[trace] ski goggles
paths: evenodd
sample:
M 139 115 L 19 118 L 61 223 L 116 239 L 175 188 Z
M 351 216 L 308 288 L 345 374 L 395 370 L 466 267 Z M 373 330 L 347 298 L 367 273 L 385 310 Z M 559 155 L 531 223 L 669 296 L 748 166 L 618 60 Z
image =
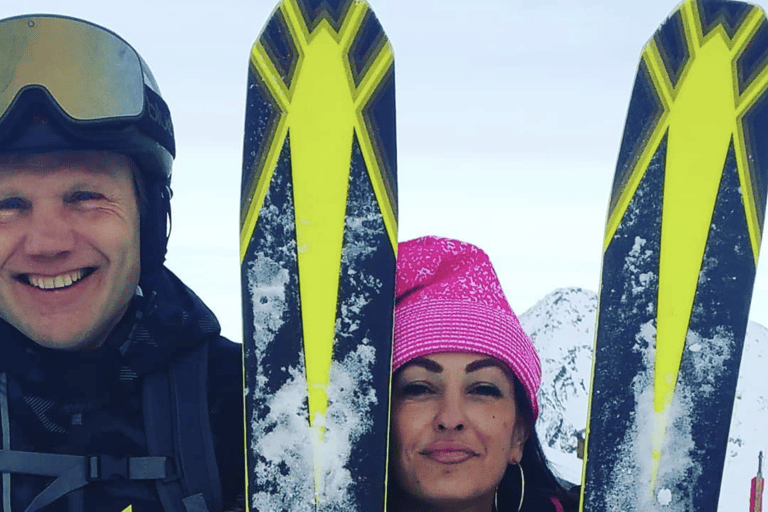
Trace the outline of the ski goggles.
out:
M 129 120 L 138 118 L 144 111 L 144 76 L 141 61 L 136 51 L 117 35 L 95 25 L 71 18 L 42 15 L 32 15 L 0 20 L 0 124 L 26 90 L 43 89 L 58 108 L 72 120 L 79 122 Z

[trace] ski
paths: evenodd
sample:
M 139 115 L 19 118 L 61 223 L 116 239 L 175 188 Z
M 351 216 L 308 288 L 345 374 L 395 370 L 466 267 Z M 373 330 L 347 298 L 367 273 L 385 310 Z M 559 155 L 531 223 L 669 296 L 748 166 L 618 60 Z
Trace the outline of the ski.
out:
M 762 10 L 745 2 L 686 0 L 673 12 L 645 46 L 638 69 L 617 164 L 606 224 L 581 507 L 585 511 L 715 511 L 717 507 L 735 392 L 764 220 L 768 163 L 766 92 L 768 85 L 768 24 Z
M 391 354 L 397 239 L 395 105 L 394 58 L 390 43 L 371 8 L 362 0 L 281 0 L 252 48 L 249 65 L 241 197 L 241 277 L 243 302 L 247 510 L 269 511 L 378 512 L 385 511 Z

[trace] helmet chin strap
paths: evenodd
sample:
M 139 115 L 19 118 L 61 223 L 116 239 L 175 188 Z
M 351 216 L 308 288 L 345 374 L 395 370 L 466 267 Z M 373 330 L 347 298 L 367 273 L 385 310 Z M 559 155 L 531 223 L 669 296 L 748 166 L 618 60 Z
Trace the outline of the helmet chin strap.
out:
M 154 274 L 160 271 L 164 262 L 167 249 L 167 243 L 170 235 L 172 223 L 170 200 L 172 193 L 167 182 L 147 184 L 148 201 L 147 210 L 141 220 L 141 276 L 142 280 L 149 278 Z

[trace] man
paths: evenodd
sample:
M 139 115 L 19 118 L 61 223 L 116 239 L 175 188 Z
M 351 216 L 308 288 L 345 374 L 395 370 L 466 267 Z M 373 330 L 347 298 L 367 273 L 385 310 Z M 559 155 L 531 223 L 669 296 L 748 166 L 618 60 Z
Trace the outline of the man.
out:
M 0 507 L 1 511 L 218 512 L 243 493 L 242 386 L 240 346 L 220 337 L 218 321 L 205 305 L 164 266 L 170 210 L 170 175 L 175 148 L 170 113 L 146 64 L 129 44 L 104 28 L 73 18 L 37 15 L 0 20 L 0 336 Z

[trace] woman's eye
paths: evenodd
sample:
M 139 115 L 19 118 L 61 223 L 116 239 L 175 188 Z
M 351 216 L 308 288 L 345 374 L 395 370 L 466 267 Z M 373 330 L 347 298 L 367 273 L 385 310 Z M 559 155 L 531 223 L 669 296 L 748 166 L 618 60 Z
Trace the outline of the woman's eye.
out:
M 432 389 L 427 384 L 423 383 L 416 382 L 407 384 L 401 388 L 400 395 L 407 397 L 414 397 L 423 396 L 433 393 Z
M 483 383 L 481 384 L 476 384 L 470 388 L 470 393 L 472 394 L 484 396 L 501 397 L 502 393 L 500 389 L 495 385 L 488 383 Z

